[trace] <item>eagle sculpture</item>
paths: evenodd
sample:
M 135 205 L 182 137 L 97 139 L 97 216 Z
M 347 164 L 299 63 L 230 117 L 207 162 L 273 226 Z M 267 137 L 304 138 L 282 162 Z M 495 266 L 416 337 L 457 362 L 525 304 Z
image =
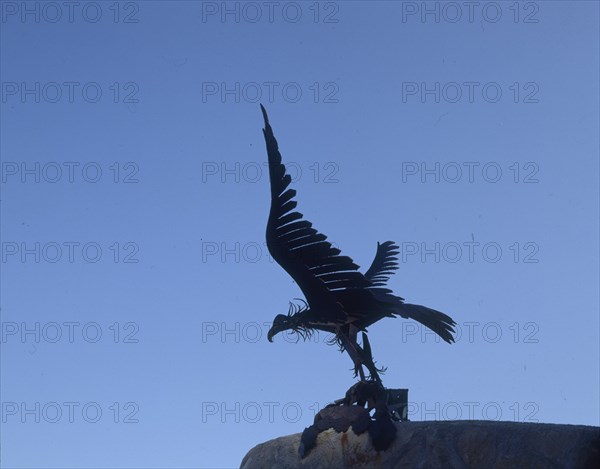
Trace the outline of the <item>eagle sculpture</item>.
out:
M 398 268 L 397 257 L 399 247 L 391 241 L 378 243 L 375 257 L 369 269 L 363 273 L 350 257 L 342 255 L 340 250 L 332 246 L 325 235 L 319 232 L 296 209 L 296 190 L 289 188 L 291 179 L 282 160 L 265 108 L 261 105 L 265 126 L 263 130 L 268 157 L 271 194 L 271 204 L 266 233 L 267 246 L 272 257 L 295 281 L 302 291 L 306 299 L 301 305 L 290 304 L 288 314 L 277 314 L 268 333 L 268 339 L 271 343 L 275 335 L 283 331 L 290 330 L 307 339 L 316 329 L 333 334 L 333 343 L 337 343 L 342 351 L 347 351 L 354 364 L 354 376 L 360 375 L 361 381 L 366 381 L 363 366 L 369 371 L 369 380 L 382 385 L 379 373 L 384 370 L 376 368 L 367 335 L 367 327 L 384 318 L 400 317 L 415 320 L 435 332 L 446 342 L 452 343 L 455 323 L 451 316 L 424 306 L 405 303 L 403 298 L 397 296 L 385 285 L 390 275 Z M 357 336 L 359 330 L 362 334 L 362 345 L 358 345 Z

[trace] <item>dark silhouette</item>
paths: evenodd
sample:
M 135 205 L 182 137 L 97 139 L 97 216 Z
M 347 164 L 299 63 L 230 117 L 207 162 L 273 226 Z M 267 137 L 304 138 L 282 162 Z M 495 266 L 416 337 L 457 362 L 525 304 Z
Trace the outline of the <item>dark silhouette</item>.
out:
M 369 379 L 382 384 L 378 373 L 385 370 L 376 368 L 365 328 L 385 317 L 400 317 L 413 319 L 433 330 L 448 343 L 452 343 L 455 323 L 448 315 L 424 306 L 404 303 L 404 299 L 394 295 L 385 285 L 389 277 L 398 267 L 397 262 L 398 246 L 389 241 L 377 245 L 376 255 L 370 268 L 363 274 L 350 257 L 344 256 L 326 240 L 326 236 L 320 233 L 295 210 L 297 203 L 294 199 L 296 191 L 288 188 L 292 179 L 287 173 L 265 109 L 261 104 L 265 125 L 263 130 L 268 156 L 271 193 L 271 206 L 266 233 L 268 249 L 272 256 L 296 282 L 304 294 L 306 299 L 301 306 L 291 304 L 287 315 L 277 314 L 267 336 L 270 342 L 277 333 L 290 329 L 306 339 L 316 330 L 332 333 L 341 350 L 346 350 L 354 363 L 355 376 L 360 375 L 361 381 L 365 381 L 363 366 L 371 373 Z M 357 341 L 357 332 L 362 331 L 362 348 Z

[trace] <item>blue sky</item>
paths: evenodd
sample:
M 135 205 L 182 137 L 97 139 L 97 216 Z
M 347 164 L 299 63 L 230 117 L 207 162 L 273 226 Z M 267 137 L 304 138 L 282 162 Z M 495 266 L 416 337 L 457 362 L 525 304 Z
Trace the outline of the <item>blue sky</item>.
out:
M 279 335 L 271 345 L 265 338 L 270 323 L 301 291 L 267 253 L 264 235 L 270 200 L 259 102 L 265 104 L 298 193 L 298 210 L 366 271 L 379 241 L 394 240 L 402 247 L 400 268 L 389 284 L 400 297 L 450 313 L 461 331 L 455 345 L 444 344 L 415 323 L 388 318 L 369 329 L 376 362 L 389 368 L 382 379 L 388 387 L 409 388 L 410 420 L 486 419 L 599 425 L 598 102 L 598 4 L 594 2 L 491 2 L 470 8 L 459 2 L 291 2 L 270 6 L 261 2 L 86 2 L 79 4 L 1 1 L 1 276 L 1 466 L 8 468 L 236 467 L 250 447 L 274 437 L 302 431 L 322 405 L 340 397 L 353 382 L 350 359 L 327 344 L 324 334 L 307 343 Z

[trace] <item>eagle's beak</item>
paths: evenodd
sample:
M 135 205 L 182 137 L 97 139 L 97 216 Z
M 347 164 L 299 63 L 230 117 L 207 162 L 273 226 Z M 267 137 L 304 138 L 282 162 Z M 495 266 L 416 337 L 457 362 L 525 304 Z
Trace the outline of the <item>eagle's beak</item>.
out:
M 273 325 L 268 332 L 267 337 L 269 342 L 273 342 L 273 337 L 280 332 L 287 330 L 287 328 L 280 325 Z

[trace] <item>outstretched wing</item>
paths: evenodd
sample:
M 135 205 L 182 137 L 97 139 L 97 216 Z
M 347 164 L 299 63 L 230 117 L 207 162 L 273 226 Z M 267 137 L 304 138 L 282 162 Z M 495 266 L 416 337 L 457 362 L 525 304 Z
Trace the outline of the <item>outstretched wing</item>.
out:
M 334 247 L 327 241 L 327 237 L 312 227 L 312 223 L 304 219 L 302 214 L 294 210 L 297 204 L 294 198 L 296 191 L 288 188 L 291 178 L 284 165 L 264 107 L 261 105 L 265 126 L 263 130 L 268 155 L 271 192 L 271 206 L 266 233 L 267 244 L 270 254 L 279 264 L 296 282 L 304 294 L 311 309 L 318 309 L 320 313 L 329 315 L 331 319 L 343 321 L 346 315 L 336 300 L 334 292 L 350 288 L 367 288 L 373 285 L 358 271 L 359 267 L 350 257 L 340 255 L 340 250 Z
M 390 277 L 398 268 L 397 257 L 395 257 L 399 252 L 399 248 L 393 241 L 387 241 L 381 244 L 378 241 L 376 254 L 371 266 L 365 274 L 366 279 L 370 280 L 375 286 L 384 286 Z

